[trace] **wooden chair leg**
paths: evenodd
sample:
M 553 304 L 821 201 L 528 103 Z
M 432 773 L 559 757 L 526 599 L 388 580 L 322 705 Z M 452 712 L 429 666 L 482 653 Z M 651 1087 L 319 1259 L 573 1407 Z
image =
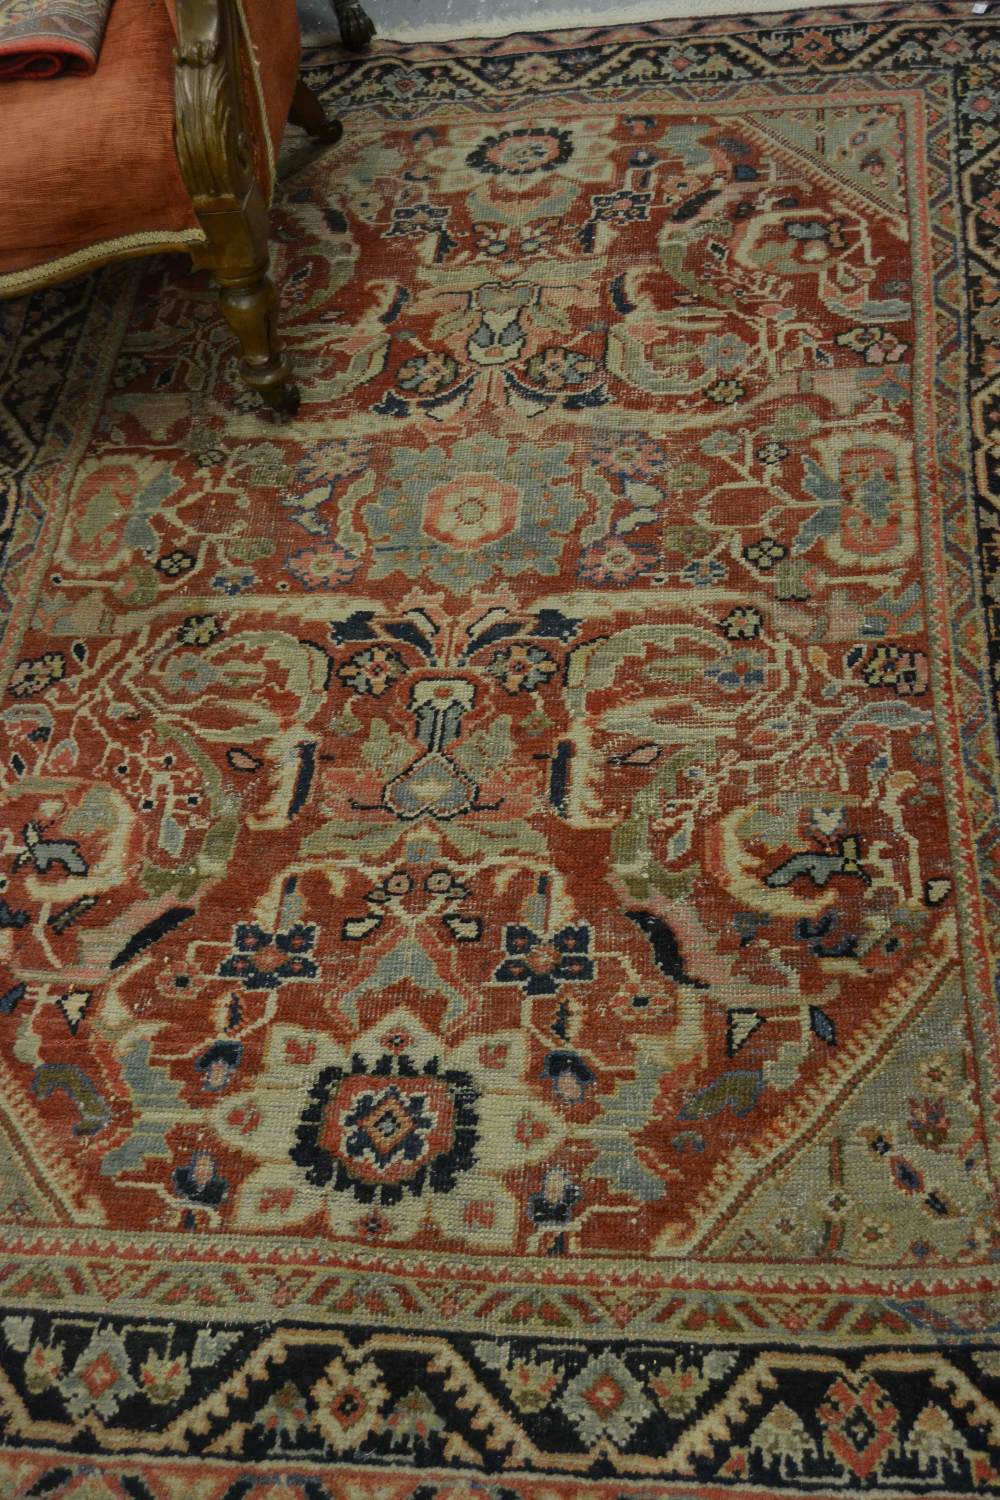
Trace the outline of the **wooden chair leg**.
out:
M 357 0 L 333 0 L 343 46 L 352 51 L 361 51 L 367 46 L 375 34 L 375 25 Z
M 291 123 L 305 130 L 310 136 L 332 144 L 339 140 L 344 132 L 340 120 L 328 120 L 320 100 L 300 78 L 296 85 L 289 112 L 289 119 Z
M 248 386 L 280 416 L 294 416 L 299 406 L 299 391 L 291 381 L 291 371 L 278 333 L 278 296 L 269 274 L 268 214 L 256 183 L 252 181 L 243 203 L 215 210 L 196 207 L 197 217 L 206 234 L 206 245 L 192 248 L 191 254 L 195 264 L 209 269 L 219 289 L 219 309 L 239 341 L 241 353 L 240 370 Z
M 244 91 L 241 86 L 240 23 L 234 0 L 177 0 L 178 45 L 175 51 L 175 141 L 180 171 L 191 196 L 193 210 L 206 238 L 191 250 L 195 265 L 209 269 L 218 285 L 221 311 L 240 342 L 242 373 L 249 387 L 280 415 L 294 415 L 300 400 L 277 331 L 277 296 L 269 276 L 268 211 L 256 177 L 249 141 L 253 124 L 245 115 Z
M 255 269 L 245 276 L 234 275 L 228 270 L 215 272 L 219 288 L 220 309 L 228 324 L 239 340 L 241 351 L 240 369 L 246 383 L 278 416 L 293 417 L 299 408 L 300 392 L 292 382 L 290 367 L 282 347 L 277 324 L 278 301 L 276 291 L 265 266 L 264 270 Z

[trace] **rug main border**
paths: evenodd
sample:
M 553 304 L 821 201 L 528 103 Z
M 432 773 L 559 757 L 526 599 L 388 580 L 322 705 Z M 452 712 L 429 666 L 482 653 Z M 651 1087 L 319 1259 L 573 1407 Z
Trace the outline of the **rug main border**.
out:
M 163 1247 L 170 1243 L 183 1254 L 186 1242 L 183 1236 L 146 1236 L 132 1232 L 117 1234 L 89 1228 L 83 1231 L 53 1228 L 38 1232 L 37 1249 L 27 1252 L 26 1265 L 43 1250 L 46 1255 L 65 1257 L 70 1263 L 81 1254 L 131 1258 L 147 1244 L 156 1246 L 163 1259 L 175 1264 L 174 1257 L 163 1255 Z M 839 1296 L 848 1295 L 852 1279 L 861 1284 L 857 1296 L 868 1301 L 874 1292 L 873 1274 L 869 1267 L 835 1267 L 790 1261 L 777 1270 L 772 1263 L 745 1277 L 748 1286 L 762 1289 L 787 1278 L 793 1270 L 801 1276 L 804 1270 L 821 1282 L 832 1281 Z M 660 1285 L 672 1285 L 671 1277 L 688 1263 L 698 1249 L 691 1248 L 670 1255 L 629 1263 L 627 1277 Z M 350 1261 L 355 1268 L 395 1276 L 402 1274 L 404 1266 L 413 1267 L 414 1259 L 395 1252 L 380 1254 L 347 1246 L 336 1251 L 338 1260 Z M 955 790 L 957 780 L 962 774 L 958 739 L 960 731 L 957 722 L 949 721 L 953 734 L 950 772 L 946 784 L 949 790 L 951 827 L 955 830 L 967 800 Z M 1000 1288 L 1000 1269 L 985 1262 L 980 1268 L 964 1267 L 948 1268 L 943 1275 L 956 1277 L 961 1294 L 966 1295 L 978 1279 L 979 1285 Z M 772 95 L 754 92 L 761 86 L 755 81 L 735 85 L 725 100 L 716 100 L 717 108 L 725 112 L 766 105 Z M 262 1240 L 232 1236 L 230 1253 L 237 1261 L 243 1258 L 242 1246 L 252 1243 L 254 1247 L 246 1257 L 253 1262 L 260 1258 L 270 1263 L 274 1252 L 290 1276 L 290 1265 L 299 1259 L 295 1252 L 285 1266 L 284 1241 L 276 1240 L 270 1252 L 262 1249 Z M 875 1293 L 890 1301 L 908 1293 L 911 1285 L 928 1296 L 927 1279 L 922 1273 L 905 1274 L 890 1268 L 884 1285 Z M 876 76 L 866 81 L 871 100 L 890 97 L 907 103 L 908 108 L 922 114 L 922 96 L 915 91 L 887 91 Z M 493 1279 L 507 1280 L 511 1257 L 475 1257 L 485 1285 L 490 1279 L 489 1267 L 495 1264 Z M 980 1005 L 985 1004 L 989 993 L 988 976 L 982 972 L 984 944 L 982 940 L 967 953 L 967 963 L 979 958 Z M 966 862 L 965 884 L 974 891 L 976 885 L 967 872 L 972 840 L 965 830 L 956 845 L 956 865 Z M 582 1279 L 607 1276 L 607 1260 L 574 1260 Z M 829 104 L 838 102 L 836 79 L 819 94 L 795 92 L 796 102 L 820 99 Z M 268 1317 L 272 1309 L 266 1292 L 251 1314 L 245 1302 L 245 1288 L 239 1304 L 240 1316 Z M 454 1256 L 426 1256 L 427 1275 L 439 1274 L 443 1266 L 454 1272 Z M 923 349 L 920 368 L 925 395 L 929 396 L 929 383 L 934 374 L 934 360 Z M 1000 1068 L 996 1048 L 996 1033 L 994 1029 L 980 1039 L 984 1048 L 993 1048 L 994 1079 L 1000 1080 Z M 938 594 L 943 597 L 941 578 L 943 555 L 934 550 L 928 557 L 938 581 Z M 655 91 L 646 86 L 632 93 L 629 99 L 654 101 Z M 732 1261 L 718 1260 L 720 1285 L 731 1275 Z M 920 472 L 926 475 L 932 455 L 930 442 L 926 440 Z M 218 600 L 188 600 L 191 609 L 218 607 Z M 916 223 L 918 210 L 923 214 L 923 200 L 918 197 L 914 185 L 911 212 Z M 953 685 L 944 692 L 939 681 L 940 701 L 956 701 Z M 937 495 L 938 485 L 932 481 L 924 493 L 925 511 L 929 494 Z M 969 1004 L 970 1019 L 974 1025 L 977 1019 L 977 1005 Z M 930 528 L 925 514 L 924 533 L 929 547 Z M 953 1293 L 941 1285 L 941 1273 L 936 1277 L 944 1297 Z M 923 284 L 930 284 L 931 271 L 925 266 Z M 942 385 L 942 399 L 951 400 L 951 392 Z M 923 313 L 926 327 L 932 314 L 926 307 Z M 770 1158 L 761 1164 L 764 1171 L 774 1165 Z M 423 121 L 433 117 L 433 110 L 420 114 Z M 938 279 L 944 274 L 940 265 L 934 271 Z M 521 1279 L 530 1282 L 532 1278 L 521 1271 Z M 314 1256 L 304 1256 L 305 1263 L 313 1262 Z M 937 666 L 939 680 L 943 667 Z M 56 531 L 50 532 L 54 544 Z M 196 1262 L 202 1257 L 195 1251 Z

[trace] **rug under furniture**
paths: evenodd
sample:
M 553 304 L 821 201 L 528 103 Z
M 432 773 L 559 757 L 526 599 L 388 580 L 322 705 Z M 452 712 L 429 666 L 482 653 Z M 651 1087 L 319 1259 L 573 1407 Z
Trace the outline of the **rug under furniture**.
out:
M 1000 1486 L 997 1224 L 997 477 L 987 407 L 998 365 L 996 25 L 940 4 L 778 25 L 663 26 L 407 50 L 391 43 L 313 71 L 346 123 L 344 142 L 285 181 L 273 213 L 284 321 L 304 397 L 298 421 L 275 426 L 244 392 L 211 289 L 177 261 L 114 269 L 2 308 L 8 494 L 0 918 L 0 1494 L 95 1500 L 629 1500 L 982 1494 Z

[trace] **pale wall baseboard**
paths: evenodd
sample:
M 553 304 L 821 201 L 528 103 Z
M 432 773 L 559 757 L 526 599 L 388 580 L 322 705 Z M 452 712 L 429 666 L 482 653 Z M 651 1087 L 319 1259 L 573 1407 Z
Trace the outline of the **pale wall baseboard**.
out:
M 668 0 L 635 0 L 631 3 L 609 3 L 601 10 L 573 8 L 550 9 L 546 4 L 531 5 L 530 0 L 525 0 L 524 8 L 518 13 L 486 21 L 476 20 L 465 24 L 433 23 L 413 27 L 390 23 L 378 25 L 378 34 L 382 39 L 404 42 L 432 42 L 505 36 L 523 32 L 635 24 L 655 20 L 696 19 L 718 15 L 744 15 L 774 12 L 787 14 L 791 11 L 831 6 L 831 0 L 799 0 L 793 5 L 782 5 L 776 0 Z M 870 4 L 872 0 L 833 0 L 833 8 Z M 377 6 L 371 12 L 378 24 Z

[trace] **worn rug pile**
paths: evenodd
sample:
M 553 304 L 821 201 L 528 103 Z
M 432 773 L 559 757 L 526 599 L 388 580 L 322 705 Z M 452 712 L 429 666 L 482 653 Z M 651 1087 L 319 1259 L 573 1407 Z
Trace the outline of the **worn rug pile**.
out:
M 344 140 L 285 179 L 273 212 L 276 270 L 304 403 L 296 421 L 275 425 L 243 391 L 211 290 L 178 260 L 115 269 L 3 307 L 5 482 L 9 482 L 0 836 L 0 1494 L 66 1500 L 761 1500 L 787 1495 L 967 1496 L 1000 1489 L 997 960 L 1000 914 L 994 673 L 1000 617 L 998 441 L 988 417 L 1000 365 L 997 24 L 959 4 L 639 27 L 319 57 L 311 74 L 346 121 Z

